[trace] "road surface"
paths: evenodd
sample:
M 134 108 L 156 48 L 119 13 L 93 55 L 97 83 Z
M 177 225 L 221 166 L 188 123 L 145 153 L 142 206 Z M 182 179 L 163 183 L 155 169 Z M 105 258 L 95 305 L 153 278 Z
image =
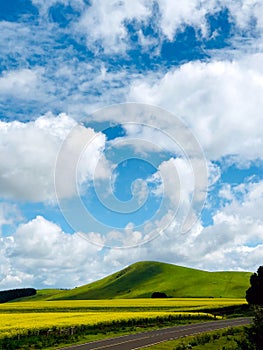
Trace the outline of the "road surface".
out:
M 197 334 L 234 326 L 245 325 L 250 324 L 253 320 L 250 318 L 240 318 L 236 319 L 223 320 L 193 324 L 166 328 L 134 334 L 113 338 L 101 340 L 79 345 L 72 346 L 59 349 L 72 350 L 133 350 L 152 345 L 166 341 L 177 339 L 183 337 Z

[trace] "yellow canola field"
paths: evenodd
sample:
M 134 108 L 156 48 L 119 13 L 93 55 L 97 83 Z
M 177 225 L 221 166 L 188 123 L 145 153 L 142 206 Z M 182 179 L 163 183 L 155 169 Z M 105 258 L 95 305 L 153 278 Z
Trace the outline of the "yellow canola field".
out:
M 93 312 L 29 312 L 25 313 L 0 313 L 0 338 L 7 336 L 11 336 L 25 333 L 29 330 L 37 330 L 55 327 L 53 326 L 64 328 L 83 324 L 88 325 L 93 325 L 102 322 L 108 322 L 120 320 L 126 320 L 142 318 L 153 318 L 167 316 L 172 313 L 168 312 Z M 197 315 L 197 313 L 185 313 L 187 315 Z M 178 314 L 184 315 L 184 313 L 173 313 L 174 317 Z M 206 315 L 208 314 L 198 313 L 198 315 Z
M 102 300 L 78 300 L 13 302 L 0 304 L 0 338 L 25 333 L 29 330 L 35 330 L 48 329 L 54 327 L 65 328 L 82 324 L 89 325 L 93 325 L 98 323 L 143 318 L 153 318 L 171 315 L 208 315 L 209 309 L 229 306 L 234 305 L 241 305 L 247 302 L 243 299 L 203 298 L 169 298 L 165 299 L 124 299 Z
M 15 302 L 11 303 L 0 304 L 0 312 L 15 312 L 41 311 L 75 311 L 89 309 L 101 309 L 102 311 L 108 308 L 115 308 L 119 309 L 126 308 L 132 309 L 136 308 L 140 308 L 145 310 L 150 309 L 165 309 L 182 311 L 199 310 L 211 308 L 225 307 L 233 305 L 239 305 L 246 304 L 246 299 L 210 298 L 178 298 L 156 299 L 147 298 L 149 299 L 122 299 L 100 300 L 72 300 L 50 301 Z

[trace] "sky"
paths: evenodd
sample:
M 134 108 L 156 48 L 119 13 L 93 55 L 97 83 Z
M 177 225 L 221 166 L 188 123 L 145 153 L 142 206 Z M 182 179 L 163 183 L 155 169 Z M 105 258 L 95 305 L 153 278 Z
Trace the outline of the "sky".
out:
M 263 4 L 261 0 L 186 0 L 182 2 L 170 0 L 8 0 L 0 2 L 0 284 L 0 289 L 25 287 L 46 288 L 72 288 L 94 281 L 135 262 L 144 260 L 161 261 L 209 271 L 232 270 L 254 272 L 263 262 Z

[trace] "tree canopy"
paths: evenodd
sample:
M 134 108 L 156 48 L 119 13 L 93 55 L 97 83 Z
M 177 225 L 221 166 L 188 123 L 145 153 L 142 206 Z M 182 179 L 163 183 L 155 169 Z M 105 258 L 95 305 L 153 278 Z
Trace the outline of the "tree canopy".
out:
M 23 288 L 19 289 L 14 289 L 10 290 L 0 291 L 0 303 L 8 302 L 8 301 L 23 297 L 31 296 L 36 294 L 36 290 L 33 288 Z
M 255 273 L 251 276 L 250 281 L 250 285 L 251 285 L 246 292 L 246 299 L 249 304 L 256 305 L 263 305 L 263 266 L 260 266 L 257 271 L 257 273 Z

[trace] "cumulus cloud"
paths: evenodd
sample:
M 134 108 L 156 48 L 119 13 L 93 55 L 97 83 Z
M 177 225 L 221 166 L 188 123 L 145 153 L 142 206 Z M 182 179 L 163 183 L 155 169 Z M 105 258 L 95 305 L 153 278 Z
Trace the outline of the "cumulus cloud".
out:
M 197 223 L 200 215 L 206 203 L 206 198 L 210 188 L 217 182 L 220 177 L 220 169 L 214 164 L 210 162 L 207 162 L 207 173 L 202 177 L 198 177 L 197 174 L 203 172 L 203 163 L 198 159 L 192 159 L 192 163 L 194 163 L 194 169 L 188 159 L 179 157 L 177 158 L 171 158 L 167 161 L 162 162 L 159 166 L 157 171 L 151 178 L 158 184 L 155 192 L 158 196 L 163 194 L 170 200 L 171 209 L 176 212 L 176 224 L 178 232 L 180 232 L 179 227 L 183 225 L 187 230 L 191 230 L 195 223 Z M 171 229 L 174 227 L 172 223 Z
M 195 260 L 199 267 L 209 266 L 210 269 L 226 269 L 230 267 L 233 269 L 254 270 L 260 263 L 259 253 L 263 248 L 263 223 L 261 210 L 263 198 L 263 186 L 262 181 L 256 183 L 246 184 L 246 192 L 240 201 L 236 196 L 240 189 L 239 185 L 230 190 L 229 186 L 225 186 L 222 194 L 228 201 L 222 208 L 217 211 L 213 217 L 213 225 L 203 228 L 201 232 L 193 242 L 193 248 L 197 247 Z
M 263 181 L 252 183 L 247 183 L 235 186 L 230 190 L 228 186 L 226 187 L 230 193 L 225 193 L 226 191 L 222 192 L 226 197 L 227 195 L 227 199 L 230 199 L 230 203 L 224 207 L 224 211 L 225 215 L 234 215 L 235 213 L 239 216 L 243 218 L 251 218 L 251 220 L 256 222 L 261 219 L 262 215 L 261 209 L 263 204 Z M 241 193 L 242 195 L 242 200 L 238 199 L 238 195 Z
M 262 238 L 262 224 L 255 224 L 251 226 L 251 221 L 241 220 L 237 222 L 229 220 L 215 227 L 204 228 L 199 224 L 189 233 L 182 235 L 170 232 L 158 237 L 145 245 L 129 250 L 129 254 L 124 250 L 110 250 L 104 257 L 105 262 L 120 268 L 136 261 L 145 260 L 151 260 L 175 263 L 179 265 L 203 269 L 212 271 L 229 270 L 255 271 L 261 263 L 263 249 Z M 260 239 L 255 246 L 250 246 L 245 243 L 248 239 L 249 233 Z M 246 232 L 240 240 L 239 237 L 239 230 L 242 226 Z
M 233 61 L 190 62 L 168 72 L 160 79 L 154 80 L 152 75 L 147 78 L 136 81 L 132 84 L 130 91 L 130 100 L 139 101 L 151 104 L 159 105 L 181 116 L 199 140 L 209 159 L 218 159 L 226 155 L 237 154 L 242 158 L 251 159 L 262 158 L 263 143 L 262 134 L 261 111 L 263 107 L 262 102 L 263 76 L 262 55 L 258 54 Z M 168 128 L 173 128 L 173 120 L 170 120 Z
M 94 258 L 101 248 L 91 244 L 77 234 L 70 235 L 63 232 L 59 226 L 47 220 L 41 216 L 37 216 L 34 220 L 20 225 L 12 237 L 2 238 L 1 243 L 1 268 L 3 268 L 0 285 L 1 289 L 22 286 L 47 287 L 51 286 L 64 287 L 73 287 L 90 281 L 102 273 L 99 267 L 99 261 L 95 262 Z
M 231 196 L 226 191 L 230 189 L 225 189 L 222 195 L 226 196 L 229 201 L 222 208 L 217 211 L 213 217 L 213 225 L 205 227 L 198 220 L 192 230 L 182 235 L 178 230 L 178 226 L 175 221 L 164 234 L 146 244 L 135 249 L 130 249 L 128 256 L 125 250 L 111 250 L 105 255 L 104 260 L 114 266 L 119 267 L 127 265 L 134 261 L 143 260 L 156 260 L 170 262 L 202 269 L 211 270 L 234 270 L 255 271 L 261 263 L 263 248 L 263 223 L 261 210 L 263 198 L 262 191 L 263 187 L 262 182 L 247 185 L 246 192 L 241 202 L 235 197 L 234 193 L 241 190 L 239 185 L 231 191 Z
M 0 177 L 0 193 L 2 197 L 18 200 L 25 200 L 34 202 L 41 201 L 53 202 L 55 198 L 54 177 L 57 157 L 61 146 L 72 129 L 77 125 L 75 121 L 63 113 L 57 117 L 49 114 L 27 123 L 23 123 L 15 121 L 8 123 L 4 122 L 0 122 L 0 132 L 1 136 L 0 141 L 1 156 Z M 60 166 L 72 166 L 71 174 L 79 170 L 78 180 L 80 185 L 87 180 L 92 178 L 105 141 L 103 134 L 96 134 L 93 129 L 87 128 L 80 126 L 75 130 L 75 138 L 67 140 L 66 144 L 72 141 L 68 149 L 68 153 Z M 75 177 L 71 177 L 66 173 L 62 173 L 60 179 L 60 183 L 64 190 L 59 192 L 62 197 L 75 194 L 70 189 L 76 186 L 76 182 Z M 92 144 L 91 148 L 84 149 L 78 156 L 75 163 L 73 165 L 74 147 L 74 143 L 78 139 L 83 141 L 84 137 L 86 143 L 96 135 L 96 142 Z
M 37 95 L 41 95 L 41 76 L 44 70 L 39 68 L 40 69 L 29 70 L 31 69 L 22 69 L 14 71 L 7 71 L 3 72 L 0 78 L 0 93 L 3 97 L 3 95 L 15 96 L 16 98 L 25 99 L 24 100 L 37 98 Z
M 6 288 L 31 285 L 41 287 L 55 286 L 64 287 L 72 287 L 86 283 L 122 268 L 127 265 L 140 260 L 159 260 L 209 270 L 239 270 L 254 271 L 261 263 L 263 248 L 263 223 L 260 209 L 263 203 L 263 182 L 250 184 L 242 202 L 234 199 L 215 214 L 213 218 L 214 222 L 213 226 L 205 227 L 198 220 L 192 230 L 183 235 L 178 231 L 176 222 L 167 230 L 146 244 L 127 249 L 101 249 L 105 240 L 98 233 L 76 234 L 71 235 L 64 233 L 58 225 L 51 222 L 40 216 L 19 226 L 13 236 L 1 238 L 1 266 L 0 273 L 2 280 L 0 284 L 1 288 Z M 123 239 L 128 240 L 129 245 L 135 245 L 141 241 L 143 233 L 130 224 L 125 229 L 125 238 L 119 231 L 112 231 L 106 239 L 118 240 Z M 100 241 L 100 245 L 92 244 L 88 241 Z
M 108 178 L 110 175 L 111 166 L 109 160 L 108 162 L 103 154 L 105 146 L 106 138 L 104 134 L 100 133 L 95 133 L 93 129 L 85 127 L 81 125 L 76 125 L 66 138 L 57 156 L 56 169 L 54 169 L 55 175 L 56 193 L 58 198 L 78 196 L 78 191 L 84 191 L 85 185 L 91 180 L 98 180 Z

